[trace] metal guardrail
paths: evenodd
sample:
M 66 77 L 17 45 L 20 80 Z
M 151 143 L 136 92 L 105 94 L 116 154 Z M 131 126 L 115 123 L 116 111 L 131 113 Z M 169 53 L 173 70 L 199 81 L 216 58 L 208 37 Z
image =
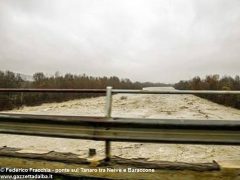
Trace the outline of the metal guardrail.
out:
M 119 93 L 138 94 L 208 94 L 225 95 L 230 94 L 235 95 L 239 95 L 240 93 L 240 91 L 227 91 L 223 90 L 219 91 L 213 90 L 140 90 L 120 89 L 112 89 L 111 92 L 114 93 Z M 106 93 L 107 90 L 105 89 L 32 89 L 10 88 L 0 88 L 0 93 L 19 92 L 34 92 L 53 93 Z
M 22 92 L 29 93 L 33 92 L 52 93 L 106 93 L 106 90 L 104 89 L 35 89 L 27 88 L 29 89 L 13 88 L 0 88 L 0 93 L 7 93 Z
M 106 160 L 110 160 L 111 155 L 110 146 L 111 141 L 149 142 L 164 143 L 204 144 L 235 145 L 240 145 L 240 121 L 220 120 L 193 120 L 171 119 L 159 119 L 113 118 L 111 117 L 112 105 L 112 93 L 155 94 L 223 94 L 240 94 L 240 91 L 180 91 L 176 90 L 166 91 L 130 90 L 126 90 L 112 89 L 112 87 L 107 87 L 107 89 L 25 89 L 0 89 L 0 93 L 9 92 L 42 92 L 46 93 L 50 92 L 57 93 L 106 93 L 106 108 L 105 117 L 69 116 L 30 115 L 22 114 L 12 114 L 0 113 L 0 133 L 9 134 L 16 134 L 67 138 L 88 139 L 106 141 L 105 146 Z

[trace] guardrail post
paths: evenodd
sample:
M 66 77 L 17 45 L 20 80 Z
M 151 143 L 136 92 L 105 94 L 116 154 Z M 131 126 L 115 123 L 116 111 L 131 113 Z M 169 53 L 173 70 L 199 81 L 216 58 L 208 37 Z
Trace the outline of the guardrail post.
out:
M 105 115 L 107 118 L 111 118 L 112 104 L 112 87 L 108 86 L 106 90 L 106 111 Z
M 106 112 L 105 116 L 108 118 L 111 118 L 112 104 L 112 87 L 108 86 L 106 89 Z M 108 140 L 106 140 L 105 143 L 105 161 L 110 161 L 111 155 L 111 142 Z

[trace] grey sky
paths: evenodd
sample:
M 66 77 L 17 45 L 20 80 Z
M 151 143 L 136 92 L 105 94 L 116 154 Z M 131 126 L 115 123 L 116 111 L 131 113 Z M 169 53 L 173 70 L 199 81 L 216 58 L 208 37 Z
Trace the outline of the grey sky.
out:
M 133 80 L 161 82 L 175 82 L 182 79 L 188 79 L 196 75 L 204 75 L 217 73 L 223 75 L 234 75 L 239 74 L 240 64 L 240 0 L 234 0 L 20 0 L 0 0 L 0 70 L 9 70 L 27 74 L 31 74 L 37 71 L 41 71 L 52 74 L 57 71 L 64 73 L 68 72 L 81 74 L 85 73 L 89 75 L 102 76 L 116 75 L 122 78 L 129 78 Z

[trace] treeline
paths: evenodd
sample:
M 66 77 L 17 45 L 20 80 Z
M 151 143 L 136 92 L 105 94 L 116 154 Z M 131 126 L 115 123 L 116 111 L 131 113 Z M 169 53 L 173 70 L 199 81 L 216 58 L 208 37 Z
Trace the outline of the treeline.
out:
M 240 90 L 240 77 L 238 76 L 233 77 L 229 76 L 220 77 L 219 75 L 209 75 L 202 79 L 199 77 L 194 77 L 193 79 L 186 81 L 180 81 L 173 86 L 177 89 L 182 90 Z M 240 109 L 240 95 L 201 95 L 199 96 L 210 100 L 214 102 L 228 106 L 231 106 Z
M 84 75 L 74 75 L 69 73 L 64 75 L 60 75 L 57 73 L 53 76 L 47 76 L 41 72 L 35 73 L 33 76 L 33 80 L 31 81 L 24 80 L 21 75 L 8 71 L 0 71 L 0 88 L 43 88 L 48 89 L 52 88 L 67 89 L 104 89 L 108 86 L 112 86 L 113 88 L 126 89 L 141 89 L 147 86 L 158 86 L 160 83 L 154 83 L 146 82 L 148 83 L 133 82 L 128 79 L 120 79 L 116 76 L 108 77 L 95 77 Z M 70 93 L 0 93 L 0 110 L 4 110 L 11 109 L 19 107 L 23 105 L 38 105 L 42 103 L 51 102 L 58 102 L 80 98 L 83 98 L 99 96 L 101 94 L 92 94 Z

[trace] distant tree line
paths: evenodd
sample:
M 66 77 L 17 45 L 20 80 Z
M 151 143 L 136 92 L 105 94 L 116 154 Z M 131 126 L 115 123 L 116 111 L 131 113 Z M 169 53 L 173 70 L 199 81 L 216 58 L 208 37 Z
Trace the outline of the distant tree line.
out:
M 220 76 L 218 75 L 209 75 L 202 79 L 197 76 L 190 80 L 186 81 L 180 81 L 173 86 L 177 89 L 182 90 L 240 90 L 240 78 L 237 74 L 234 78 L 230 76 L 224 76 L 220 78 Z M 199 96 L 210 100 L 214 102 L 228 106 L 231 106 L 240 109 L 240 95 L 199 95 Z
M 0 71 L 0 88 L 42 88 L 48 89 L 52 88 L 67 89 L 104 89 L 108 86 L 112 86 L 113 88 L 126 89 L 142 89 L 143 87 L 154 86 L 167 86 L 166 84 L 158 83 L 152 83 L 148 82 L 144 83 L 137 82 L 133 82 L 128 79 L 120 79 L 116 76 L 108 77 L 95 77 L 84 75 L 74 75 L 69 73 L 64 75 L 60 75 L 57 73 L 53 76 L 47 76 L 41 72 L 35 73 L 33 76 L 33 81 L 29 81 L 25 80 L 18 74 L 8 71 Z M 60 102 L 68 100 L 76 99 L 80 98 L 95 97 L 101 94 L 63 93 L 0 93 L 0 110 L 6 110 L 20 107 L 23 105 L 37 105 L 48 102 Z

